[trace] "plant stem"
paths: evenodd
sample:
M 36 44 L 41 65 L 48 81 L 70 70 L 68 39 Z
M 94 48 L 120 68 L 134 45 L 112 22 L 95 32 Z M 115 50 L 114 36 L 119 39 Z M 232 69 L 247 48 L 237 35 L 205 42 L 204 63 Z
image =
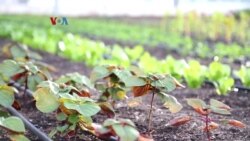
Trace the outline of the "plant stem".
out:
M 151 123 L 152 113 L 152 109 L 154 97 L 155 94 L 153 90 L 153 92 L 151 102 L 150 106 L 151 104 L 149 113 L 148 118 L 149 121 L 148 126 L 148 132 L 150 132 L 151 128 Z
M 26 102 L 27 97 L 26 93 L 28 88 L 28 75 L 26 75 L 25 80 L 24 93 L 23 91 L 24 95 L 24 99 Z
M 209 119 L 208 118 L 208 113 L 206 116 L 205 122 L 206 120 L 206 125 L 205 130 L 206 128 L 207 137 L 208 141 L 211 141 L 210 134 L 208 126 Z

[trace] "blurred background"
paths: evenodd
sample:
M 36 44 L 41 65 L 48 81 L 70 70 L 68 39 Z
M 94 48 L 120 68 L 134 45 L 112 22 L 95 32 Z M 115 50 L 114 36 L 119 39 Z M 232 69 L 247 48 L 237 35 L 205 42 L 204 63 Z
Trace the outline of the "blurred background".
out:
M 215 12 L 227 13 L 229 12 L 242 10 L 250 8 L 250 0 L 135 0 L 97 0 L 70 0 L 72 1 L 64 0 L 42 0 L 44 1 L 36 0 L 2 0 L 0 7 L 0 12 L 7 13 L 21 13 L 44 14 L 51 14 L 79 16 L 88 15 L 95 15 L 116 16 L 120 15 L 135 16 L 162 16 L 167 13 L 175 14 L 176 10 L 187 13 L 185 12 L 195 11 L 199 13 L 207 14 L 211 14 Z

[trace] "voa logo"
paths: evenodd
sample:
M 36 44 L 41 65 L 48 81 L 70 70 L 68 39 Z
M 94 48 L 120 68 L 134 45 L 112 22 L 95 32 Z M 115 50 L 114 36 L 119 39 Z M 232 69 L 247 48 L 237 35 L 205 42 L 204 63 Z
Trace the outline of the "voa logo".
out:
M 68 21 L 66 17 L 50 17 L 51 24 L 54 25 L 59 25 L 57 24 L 64 25 L 68 25 Z

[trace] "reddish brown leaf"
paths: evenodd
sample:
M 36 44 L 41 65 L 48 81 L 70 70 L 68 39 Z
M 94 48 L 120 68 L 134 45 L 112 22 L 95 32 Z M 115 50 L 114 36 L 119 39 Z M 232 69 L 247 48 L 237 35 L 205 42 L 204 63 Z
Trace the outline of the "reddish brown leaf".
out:
M 71 132 L 70 130 L 67 134 L 67 138 L 71 138 L 76 135 L 76 133 L 73 129 Z
M 81 91 L 79 96 L 84 97 L 90 97 L 90 93 L 86 91 L 83 90 Z
M 214 122 L 210 122 L 207 128 L 205 126 L 203 130 L 207 132 L 207 131 L 211 131 L 216 129 L 220 126 L 218 124 Z
M 99 104 L 100 107 L 103 113 L 105 114 L 110 118 L 114 117 L 115 115 L 114 109 L 113 109 L 111 104 L 106 102 L 103 102 Z
M 133 87 L 133 91 L 134 97 L 137 97 L 142 96 L 146 94 L 147 94 L 147 92 L 151 89 L 151 85 L 147 84 L 143 86 L 137 86 Z
M 141 134 L 138 139 L 138 141 L 154 141 L 154 139 L 152 138 Z
M 210 112 L 211 111 L 207 109 L 195 108 L 195 111 L 200 114 L 203 115 L 208 115 Z
M 65 106 L 62 105 L 59 107 L 61 111 L 62 112 L 66 114 L 69 115 L 76 113 L 76 111 L 67 109 Z
M 19 102 L 15 100 L 12 105 L 12 107 L 13 107 L 17 110 L 21 110 L 21 106 Z
M 175 118 L 169 122 L 169 125 L 174 126 L 179 126 L 185 124 L 191 120 L 191 117 L 186 115 L 186 116 L 179 117 Z
M 245 124 L 239 121 L 235 120 L 228 120 L 228 124 L 232 125 L 233 126 L 241 128 L 245 128 L 247 126 Z
M 18 73 L 11 77 L 12 80 L 16 81 L 20 79 L 25 76 L 26 76 L 26 71 L 23 72 L 19 73 Z

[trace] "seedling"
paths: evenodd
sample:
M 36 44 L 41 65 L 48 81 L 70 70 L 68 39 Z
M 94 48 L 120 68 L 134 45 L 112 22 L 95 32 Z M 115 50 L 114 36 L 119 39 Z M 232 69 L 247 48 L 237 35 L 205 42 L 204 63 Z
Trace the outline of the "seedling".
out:
M 250 68 L 244 67 L 246 66 L 241 66 L 241 69 L 240 70 L 236 72 L 236 75 L 240 77 L 238 78 L 240 78 L 242 83 L 243 83 L 244 86 L 249 87 L 250 87 Z
M 58 131 L 66 133 L 68 135 L 76 132 L 78 126 L 76 125 L 81 125 L 81 127 L 88 131 L 92 131 L 93 130 L 91 126 L 92 122 L 92 118 L 91 117 L 99 112 L 101 108 L 99 106 L 95 101 L 88 97 L 83 97 L 78 89 L 74 87 L 69 85 L 59 84 L 49 81 L 44 81 L 38 85 L 38 90 L 34 93 L 34 97 L 36 101 L 36 105 L 37 109 L 44 113 L 50 113 L 57 110 L 57 118 L 58 120 L 63 122 L 65 124 L 62 126 L 57 127 L 57 130 L 53 131 L 52 136 Z
M 23 84 L 25 88 L 24 91 L 24 96 L 25 94 L 27 89 L 34 90 L 36 89 L 36 84 L 37 86 L 40 82 L 48 79 L 47 75 L 42 71 L 35 65 L 31 62 L 19 62 L 12 60 L 4 60 L 0 65 L 0 74 L 2 74 L 3 79 L 5 79 L 7 81 L 12 80 L 19 83 Z
M 14 102 L 14 97 L 15 89 L 9 86 L 5 85 L 0 85 L 0 129 L 4 129 L 3 130 L 8 132 L 9 138 L 12 140 L 17 140 L 28 141 L 28 139 L 24 136 L 25 128 L 23 122 L 19 118 L 11 116 L 6 112 L 2 110 L 2 107 L 11 107 Z
M 107 139 L 113 136 L 114 137 L 118 137 L 118 139 L 116 140 L 123 141 L 153 141 L 153 139 L 150 139 L 142 136 L 136 128 L 135 124 L 130 120 L 128 119 L 117 119 L 119 120 L 112 119 L 108 119 L 104 121 L 103 125 L 98 125 L 94 124 L 93 126 L 95 130 L 95 135 L 103 139 Z
M 149 75 L 138 77 L 133 76 L 128 79 L 130 80 L 134 80 L 130 83 L 126 85 L 128 86 L 128 85 L 133 87 L 133 93 L 134 97 L 137 97 L 145 95 L 151 93 L 152 95 L 151 101 L 150 104 L 150 108 L 148 116 L 148 130 L 150 133 L 151 129 L 151 128 L 152 109 L 153 103 L 155 95 L 158 95 L 163 102 L 165 107 L 169 109 L 171 111 L 170 112 L 174 113 L 178 112 L 182 109 L 182 105 L 178 102 L 176 98 L 172 96 L 167 94 L 167 92 L 173 91 L 176 87 L 185 87 L 178 82 L 174 78 L 169 75 L 165 75 L 149 74 Z
M 230 115 L 230 107 L 227 105 L 219 101 L 214 99 L 210 99 L 210 105 L 207 105 L 203 100 L 195 98 L 191 98 L 187 99 L 188 106 L 189 105 L 202 117 L 198 119 L 201 120 L 205 125 L 205 127 L 203 129 L 204 132 L 206 132 L 206 136 L 208 141 L 211 141 L 211 131 L 217 129 L 219 126 L 219 124 L 215 122 L 220 122 L 224 124 L 228 124 L 236 127 L 243 128 L 245 127 L 245 125 L 239 121 L 232 119 L 214 119 L 209 116 L 213 113 L 223 115 Z
M 97 84 L 96 82 L 96 87 L 101 93 L 101 97 L 100 95 L 99 101 L 107 101 L 111 100 L 111 104 L 112 102 L 114 107 L 114 105 L 116 100 L 122 100 L 126 98 L 126 87 L 125 83 L 128 83 L 128 81 L 133 81 L 128 78 L 133 74 L 129 71 L 119 67 L 113 66 L 100 66 L 95 68 L 94 69 L 91 75 L 91 80 L 95 82 L 98 80 Z

